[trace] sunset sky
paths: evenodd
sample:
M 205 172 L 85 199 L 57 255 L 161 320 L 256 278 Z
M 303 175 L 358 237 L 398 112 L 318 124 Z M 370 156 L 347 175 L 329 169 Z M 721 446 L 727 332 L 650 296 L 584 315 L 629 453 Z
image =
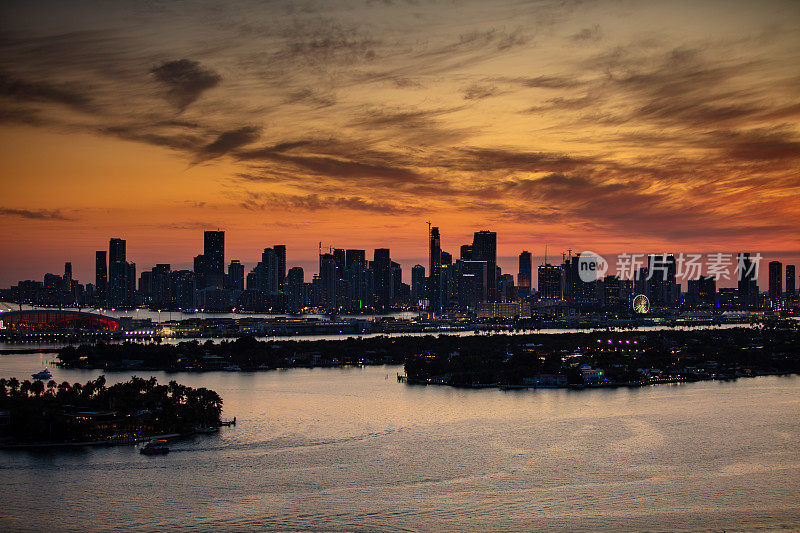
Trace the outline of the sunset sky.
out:
M 6 2 L 0 10 L 0 286 L 63 270 L 63 261 L 72 261 L 79 280 L 93 282 L 94 250 L 107 249 L 109 237 L 124 237 L 138 272 L 162 261 L 185 268 L 202 249 L 202 229 L 226 229 L 226 261 L 238 257 L 251 268 L 265 246 L 286 243 L 289 263 L 305 265 L 307 280 L 315 271 L 318 242 L 340 248 L 388 248 L 407 268 L 426 259 L 426 220 L 441 228 L 443 249 L 455 254 L 477 229 L 497 231 L 499 256 L 514 258 L 524 248 L 542 257 L 546 243 L 554 256 L 567 249 L 603 252 L 756 252 L 800 264 L 800 2 L 474 1 L 360 1 L 242 2 L 90 1 Z M 503 270 L 516 274 L 515 258 L 504 260 Z

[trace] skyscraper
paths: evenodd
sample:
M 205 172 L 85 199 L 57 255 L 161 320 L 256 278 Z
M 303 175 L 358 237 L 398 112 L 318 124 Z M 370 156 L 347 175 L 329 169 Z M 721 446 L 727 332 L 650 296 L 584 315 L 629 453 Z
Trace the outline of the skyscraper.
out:
M 346 263 L 346 249 L 333 249 L 333 255 L 334 259 L 336 268 L 336 275 L 337 279 L 344 279 L 345 275 Z
M 224 284 L 224 231 L 204 231 L 204 253 L 198 257 L 200 261 L 196 261 L 195 270 L 197 278 L 199 281 L 198 288 L 201 289 L 208 287 L 223 288 Z
M 224 273 L 224 240 L 225 235 L 224 231 L 204 231 L 204 251 L 206 270 L 206 274 L 217 275 L 221 277 Z
M 278 291 L 283 292 L 285 291 L 286 275 L 287 275 L 286 264 L 286 246 L 281 244 L 277 244 L 272 247 L 275 252 L 277 260 L 277 275 Z
M 390 250 L 386 248 L 374 249 L 374 256 L 373 267 L 375 279 L 375 304 L 378 309 L 384 310 L 390 307 L 392 303 L 392 274 L 391 267 Z
M 128 271 L 128 265 L 126 261 L 126 241 L 118 238 L 111 238 L 109 245 L 109 279 L 108 302 L 110 305 L 119 307 L 127 304 L 128 298 L 128 285 L 127 281 Z
M 739 301 L 738 304 L 742 307 L 751 307 L 755 305 L 757 300 L 758 294 L 757 278 L 758 274 L 758 263 L 753 263 L 749 253 L 745 252 L 740 252 L 737 257 L 738 296 Z
M 491 231 L 483 230 L 484 231 L 475 232 L 471 251 L 472 261 L 485 261 L 487 264 L 486 297 L 488 301 L 496 301 L 497 297 L 497 258 L 496 254 L 497 234 Z
M 319 256 L 319 275 L 321 280 L 322 294 L 321 303 L 326 310 L 335 310 L 337 307 L 337 292 L 338 280 L 336 260 L 334 254 L 326 253 Z
M 517 281 L 517 284 L 519 288 L 519 295 L 522 297 L 526 297 L 530 295 L 531 291 L 532 258 L 532 257 L 529 251 L 522 251 L 519 256 L 519 269 Z
M 562 299 L 561 283 L 562 277 L 562 267 L 557 265 L 543 264 L 538 267 L 538 294 L 540 299 L 553 301 Z
M 428 290 L 429 310 L 434 313 L 440 313 L 442 308 L 441 287 L 441 250 L 440 233 L 438 227 L 432 227 L 430 231 L 429 240 L 429 269 Z
M 298 313 L 305 307 L 306 303 L 305 291 L 304 272 L 303 268 L 298 266 L 289 269 L 286 279 L 286 287 L 288 306 L 290 312 L 294 313 Z
M 108 272 L 107 263 L 107 253 L 105 250 L 95 251 L 95 288 L 98 302 L 103 302 L 106 297 Z
M 238 260 L 232 260 L 228 267 L 228 286 L 232 289 L 242 291 L 244 290 L 244 265 Z
M 425 267 L 418 264 L 411 269 L 411 291 L 412 297 L 416 300 L 423 299 L 425 296 Z
M 783 270 L 781 261 L 771 261 L 768 266 L 769 294 L 770 301 L 780 298 L 783 294 L 782 285 Z
M 787 296 L 787 298 L 791 300 L 797 296 L 796 282 L 795 265 L 786 265 L 786 283 L 785 287 Z
M 354 262 L 356 261 L 360 262 L 363 267 L 366 267 L 366 261 L 365 250 L 357 249 L 347 249 L 345 252 L 345 263 L 346 269 L 352 268 Z

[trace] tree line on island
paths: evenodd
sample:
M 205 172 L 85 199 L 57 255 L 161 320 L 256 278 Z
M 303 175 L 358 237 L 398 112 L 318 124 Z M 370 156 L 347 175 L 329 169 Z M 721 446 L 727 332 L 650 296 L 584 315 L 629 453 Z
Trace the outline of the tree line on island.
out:
M 232 341 L 181 342 L 174 345 L 147 343 L 97 344 L 63 348 L 59 353 L 60 362 L 67 367 L 103 368 L 107 370 L 141 368 L 145 369 L 201 371 L 231 369 L 248 371 L 280 368 L 380 364 L 404 364 L 409 381 L 431 381 L 454 385 L 494 384 L 519 385 L 544 374 L 565 376 L 569 385 L 587 384 L 585 365 L 603 370 L 603 384 L 637 384 L 662 380 L 669 376 L 682 376 L 688 379 L 711 379 L 753 374 L 799 372 L 798 355 L 800 348 L 796 325 L 789 327 L 782 323 L 755 328 L 643 331 L 610 331 L 517 335 L 502 334 L 459 336 L 455 335 L 352 338 L 337 340 L 300 340 L 260 341 L 252 337 L 242 337 Z
M 105 375 L 85 383 L 49 382 L 0 378 L 0 409 L 6 418 L 0 434 L 5 444 L 34 443 L 59 443 L 101 441 L 123 438 L 143 438 L 151 435 L 192 433 L 198 427 L 219 426 L 223 400 L 215 391 L 204 388 L 193 388 L 171 381 L 166 385 L 159 384 L 154 376 L 148 379 L 133 376 L 129 381 L 107 386 Z

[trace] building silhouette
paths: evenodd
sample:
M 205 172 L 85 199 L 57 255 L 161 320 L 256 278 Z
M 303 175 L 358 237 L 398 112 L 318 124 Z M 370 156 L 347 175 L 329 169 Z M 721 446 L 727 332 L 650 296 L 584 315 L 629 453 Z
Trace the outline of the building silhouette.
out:
M 492 231 L 485 230 L 474 233 L 473 241 L 471 249 L 471 261 L 482 261 L 486 262 L 487 275 L 486 280 L 485 301 L 496 301 L 498 284 L 497 281 L 497 255 L 496 251 L 497 243 L 497 233 Z
M 768 281 L 769 285 L 768 294 L 770 300 L 777 300 L 783 295 L 782 282 L 783 272 L 782 263 L 779 261 L 771 261 L 768 265 Z
M 519 268 L 517 282 L 519 289 L 519 297 L 525 297 L 530 296 L 531 292 L 532 272 L 532 257 L 530 252 L 523 250 L 519 255 Z

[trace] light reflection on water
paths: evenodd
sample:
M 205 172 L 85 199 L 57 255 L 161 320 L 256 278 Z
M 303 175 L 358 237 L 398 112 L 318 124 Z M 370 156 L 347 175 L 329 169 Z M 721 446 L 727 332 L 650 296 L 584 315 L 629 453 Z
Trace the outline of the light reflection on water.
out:
M 304 369 L 251 373 L 144 373 L 148 376 L 216 389 L 225 400 L 225 417 L 237 416 L 238 425 L 219 434 L 175 442 L 169 456 L 145 457 L 132 447 L 100 448 L 53 452 L 0 452 L 0 474 L 4 490 L 3 529 L 172 530 L 478 531 L 570 529 L 744 530 L 800 527 L 800 426 L 800 377 L 764 377 L 733 382 L 707 382 L 636 389 L 505 391 L 403 385 L 394 378 L 400 366 L 334 369 Z M 0 376 L 29 377 L 50 355 L 0 355 Z M 53 369 L 55 381 L 85 381 L 98 375 L 98 371 Z M 107 374 L 109 382 L 129 379 L 130 373 Z

